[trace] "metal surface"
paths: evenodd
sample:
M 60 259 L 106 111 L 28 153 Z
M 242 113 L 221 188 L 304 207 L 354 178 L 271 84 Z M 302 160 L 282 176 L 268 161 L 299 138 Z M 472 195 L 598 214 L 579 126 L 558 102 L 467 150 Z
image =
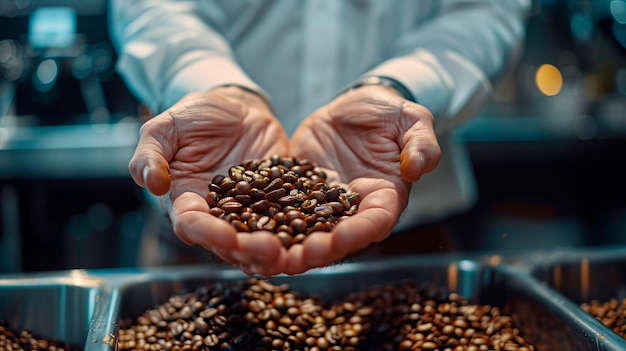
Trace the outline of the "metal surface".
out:
M 8 321 L 13 328 L 20 330 L 27 330 L 38 336 L 47 338 L 56 339 L 76 345 L 84 345 L 90 322 L 99 299 L 102 281 L 88 275 L 85 271 L 76 270 L 66 272 L 19 276 L 3 276 L 0 280 L 0 319 Z
M 606 247 L 593 250 L 578 250 L 562 251 L 538 260 L 532 271 L 532 275 L 572 302 L 579 304 L 593 300 L 606 301 L 612 298 L 622 299 L 626 298 L 626 247 L 612 248 Z
M 388 258 L 345 264 L 329 268 L 313 270 L 305 274 L 293 277 L 281 276 L 271 278 L 274 283 L 288 283 L 296 292 L 320 294 L 326 299 L 338 299 L 350 293 L 378 284 L 386 284 L 409 279 L 459 293 L 470 302 L 498 306 L 511 315 L 525 338 L 537 346 L 537 350 L 626 350 L 626 340 L 611 331 L 582 310 L 572 301 L 541 281 L 554 275 L 544 255 L 539 254 L 531 259 L 505 261 L 499 256 L 465 257 L 446 255 Z M 241 271 L 227 267 L 200 265 L 135 269 L 77 271 L 17 276 L 0 276 L 0 319 L 6 319 L 17 327 L 27 329 L 43 336 L 86 345 L 85 350 L 111 350 L 115 345 L 120 318 L 136 317 L 144 311 L 166 301 L 170 296 L 209 282 L 248 279 Z M 616 270 L 608 270 L 611 264 L 599 265 L 598 283 L 604 282 L 602 276 L 612 277 L 616 287 L 626 285 L 623 269 L 616 277 Z M 581 259 L 555 253 L 553 262 L 562 262 L 567 256 L 573 263 Z M 563 274 L 560 287 L 578 284 L 567 281 L 576 274 Z M 595 259 L 600 260 L 603 255 L 588 254 L 590 267 L 595 268 Z M 616 251 L 614 256 L 626 261 L 626 253 Z M 605 294 L 620 294 L 619 289 Z M 569 266 L 561 271 L 569 272 Z

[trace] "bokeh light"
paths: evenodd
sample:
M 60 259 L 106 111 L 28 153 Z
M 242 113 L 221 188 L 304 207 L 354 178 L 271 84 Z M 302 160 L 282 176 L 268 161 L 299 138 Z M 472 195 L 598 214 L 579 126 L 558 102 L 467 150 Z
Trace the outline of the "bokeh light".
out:
M 570 21 L 570 28 L 571 32 L 575 39 L 582 42 L 586 42 L 592 39 L 594 29 L 594 25 L 592 19 L 588 15 L 581 13 L 576 13 L 571 16 Z
M 610 11 L 615 21 L 621 24 L 626 24 L 626 2 L 622 0 L 612 0 L 610 4 Z
M 558 94 L 561 90 L 563 82 L 562 75 L 560 71 L 555 66 L 548 64 L 542 64 L 537 70 L 535 74 L 535 83 L 540 92 L 548 96 L 553 96 Z

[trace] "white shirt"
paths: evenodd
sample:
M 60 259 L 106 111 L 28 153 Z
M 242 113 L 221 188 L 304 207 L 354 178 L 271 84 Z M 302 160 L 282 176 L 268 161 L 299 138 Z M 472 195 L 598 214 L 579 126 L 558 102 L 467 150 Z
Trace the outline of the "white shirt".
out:
M 159 113 L 190 92 L 206 91 L 223 84 L 236 84 L 258 91 L 269 99 L 276 115 L 290 136 L 304 118 L 317 108 L 329 102 L 348 84 L 365 75 L 389 76 L 403 83 L 422 105 L 430 109 L 436 119 L 443 153 L 439 168 L 414 185 L 407 214 L 403 221 L 414 223 L 430 213 L 446 213 L 470 205 L 475 197 L 469 164 L 463 149 L 453 143 L 444 132 L 453 122 L 475 114 L 495 79 L 517 57 L 524 32 L 524 19 L 530 0 L 208 0 L 189 1 L 158 0 L 111 0 L 111 34 L 119 56 L 117 68 L 133 93 L 155 113 Z

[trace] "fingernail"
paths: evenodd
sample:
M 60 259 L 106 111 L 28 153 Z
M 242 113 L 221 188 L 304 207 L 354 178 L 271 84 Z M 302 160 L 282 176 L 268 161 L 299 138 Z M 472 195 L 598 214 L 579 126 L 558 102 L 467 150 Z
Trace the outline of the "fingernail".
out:
M 149 166 L 147 165 L 143 168 L 142 172 L 142 176 L 144 184 L 147 185 L 147 181 L 149 170 Z
M 421 172 L 424 172 L 426 168 L 426 158 L 424 153 L 420 151 L 421 152 L 418 152 L 417 156 L 419 159 L 420 160 Z

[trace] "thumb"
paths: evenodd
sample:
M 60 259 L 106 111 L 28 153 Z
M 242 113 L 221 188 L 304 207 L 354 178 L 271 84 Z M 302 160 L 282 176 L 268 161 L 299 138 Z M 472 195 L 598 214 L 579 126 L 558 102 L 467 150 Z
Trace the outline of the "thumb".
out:
M 153 123 L 154 119 L 147 122 L 142 126 L 139 141 L 134 154 L 129 163 L 129 171 L 134 181 L 141 187 L 145 187 L 153 194 L 159 196 L 164 195 L 169 190 L 170 184 L 170 176 L 169 159 L 166 155 L 172 153 L 166 152 L 163 144 L 158 140 L 164 140 L 163 138 L 159 138 L 158 127 Z
M 414 182 L 419 180 L 423 174 L 433 171 L 437 166 L 439 162 L 441 154 L 441 150 L 434 131 L 434 119 L 428 110 L 423 108 L 419 109 L 409 108 L 402 112 L 408 114 L 413 114 L 417 113 L 421 115 L 417 120 L 404 134 L 402 149 L 400 156 L 400 166 L 402 178 L 408 182 Z

